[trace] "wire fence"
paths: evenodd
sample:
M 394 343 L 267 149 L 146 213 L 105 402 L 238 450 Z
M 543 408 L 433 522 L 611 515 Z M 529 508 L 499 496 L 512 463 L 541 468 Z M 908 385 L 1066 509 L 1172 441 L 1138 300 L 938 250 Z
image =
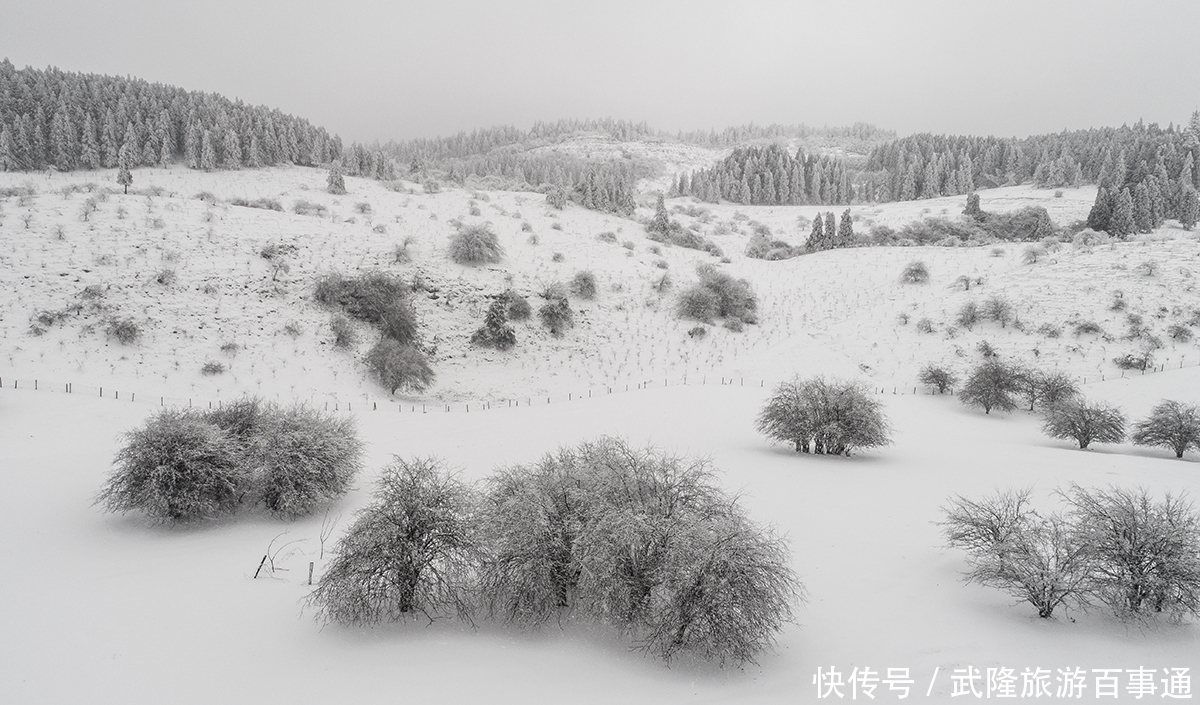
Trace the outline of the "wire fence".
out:
M 669 377 L 635 380 L 592 387 L 580 391 L 505 399 L 498 401 L 479 400 L 466 402 L 410 401 L 372 399 L 319 401 L 314 397 L 295 400 L 330 411 L 364 411 L 405 414 L 420 413 L 475 413 L 499 409 L 527 407 L 585 400 L 616 394 L 683 386 L 724 386 L 774 388 L 781 380 L 713 375 L 688 375 L 674 378 Z M 0 389 L 27 390 L 110 399 L 116 402 L 133 403 L 159 407 L 220 409 L 227 400 L 149 394 L 112 387 L 84 385 L 40 379 L 26 379 L 0 376 Z M 1081 378 L 1081 383 L 1085 384 L 1156 373 L 1200 365 L 1186 365 L 1181 358 L 1178 365 L 1157 365 L 1140 370 L 1125 370 L 1115 374 L 1103 374 Z M 876 385 L 871 388 L 876 395 L 937 395 L 936 389 L 923 385 Z

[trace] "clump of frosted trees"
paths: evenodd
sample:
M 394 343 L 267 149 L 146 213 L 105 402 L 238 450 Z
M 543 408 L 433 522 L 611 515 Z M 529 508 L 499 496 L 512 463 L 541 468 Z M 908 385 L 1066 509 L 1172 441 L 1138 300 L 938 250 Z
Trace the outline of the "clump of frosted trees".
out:
M 490 619 L 528 629 L 568 616 L 606 624 L 629 636 L 637 647 L 669 661 L 682 653 L 731 664 L 753 661 L 791 618 L 803 590 L 790 566 L 785 540 L 749 519 L 736 499 L 717 486 L 710 464 L 633 448 L 618 439 L 603 438 L 551 453 L 536 462 L 504 468 L 476 487 L 460 481 L 436 459 L 395 460 L 381 475 L 372 504 L 360 512 L 335 549 L 336 557 L 308 599 L 323 620 L 351 625 L 367 625 L 413 618 Z
M 362 446 L 352 420 L 300 405 L 285 407 L 249 397 L 211 410 L 163 409 L 142 426 L 126 433 L 114 461 L 114 467 L 96 501 L 107 510 L 117 512 L 139 511 L 154 519 L 177 523 L 213 518 L 258 505 L 281 517 L 291 518 L 312 513 L 344 495 L 361 468 Z
M 890 427 L 878 400 L 859 384 L 817 377 L 809 379 L 795 379 L 778 385 L 757 418 L 757 429 L 774 441 L 792 445 L 797 452 L 836 455 L 849 455 L 855 450 L 890 444 Z
M 1103 604 L 1120 618 L 1142 619 L 1162 616 L 1174 622 L 1200 615 L 1200 516 L 1192 503 L 1180 496 L 1153 497 L 1148 491 L 1112 487 L 1105 489 L 1084 488 L 1073 484 L 1068 490 L 1055 492 L 1064 507 L 1048 513 L 1032 508 L 1030 490 L 1008 490 L 975 500 L 957 496 L 951 499 L 942 524 L 949 546 L 965 550 L 969 560 L 965 580 L 1000 589 L 1033 606 L 1041 618 L 1050 618 L 1058 607 L 1083 609 Z

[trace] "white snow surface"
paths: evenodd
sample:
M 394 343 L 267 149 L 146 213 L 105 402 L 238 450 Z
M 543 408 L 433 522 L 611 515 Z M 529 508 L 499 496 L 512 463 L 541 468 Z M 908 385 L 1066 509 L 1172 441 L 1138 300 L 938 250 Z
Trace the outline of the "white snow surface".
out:
M 915 371 L 927 361 L 947 362 L 962 373 L 979 358 L 974 345 L 987 339 L 1002 355 L 1084 376 L 1088 396 L 1117 403 L 1135 420 L 1163 397 L 1200 402 L 1200 352 L 1165 333 L 1198 306 L 1193 276 L 1199 253 L 1193 235 L 1168 228 L 1140 241 L 1082 249 L 1066 245 L 1027 266 L 1017 244 L 978 248 L 865 248 L 766 263 L 741 256 L 753 220 L 795 244 L 808 234 L 796 221 L 831 208 L 707 206 L 707 216 L 672 215 L 709 233 L 720 222 L 742 231 L 712 236 L 731 258 L 725 268 L 751 281 L 760 297 L 761 323 L 737 334 L 716 325 L 698 342 L 649 283 L 664 270 L 685 286 L 707 254 L 664 246 L 662 271 L 639 224 L 575 208 L 551 212 L 538 194 L 462 191 L 394 193 L 373 182 L 348 179 L 350 196 L 324 194 L 324 172 L 298 168 L 206 174 L 179 169 L 134 171 L 136 187 L 159 186 L 163 195 L 109 195 L 84 222 L 78 217 L 88 193 L 61 194 L 66 184 L 111 184 L 112 174 L 0 175 L 0 187 L 32 181 L 38 195 L 0 200 L 0 534 L 7 537 L 0 570 L 0 703 L 467 702 L 771 703 L 816 701 L 816 669 L 909 668 L 915 681 L 910 701 L 952 702 L 954 668 L 1086 668 L 1190 667 L 1200 677 L 1200 626 L 1120 623 L 1103 613 L 1063 611 L 1048 621 L 1002 592 L 963 583 L 964 553 L 946 548 L 937 524 L 948 497 L 1032 485 L 1043 507 L 1071 483 L 1199 494 L 1198 457 L 1117 444 L 1082 451 L 1044 436 L 1033 413 L 981 414 L 944 395 L 913 394 Z M 497 625 L 413 622 L 372 629 L 322 628 L 303 606 L 310 560 L 319 580 L 331 545 L 368 500 L 374 477 L 391 456 L 441 456 L 470 480 L 603 433 L 714 461 L 724 487 L 740 494 L 752 517 L 787 534 L 807 599 L 773 651 L 740 670 L 684 661 L 668 666 L 631 650 L 621 636 L 570 622 L 526 633 Z M 284 523 L 256 513 L 177 528 L 106 513 L 92 503 L 125 432 L 146 421 L 161 397 L 204 404 L 247 394 L 325 404 L 355 418 L 368 448 L 367 471 L 328 515 L 338 522 L 321 558 L 321 515 Z M 371 338 L 351 353 L 333 349 L 326 311 L 310 300 L 313 276 L 375 268 L 423 278 L 439 297 L 416 296 L 425 337 L 435 343 L 438 384 L 424 397 L 392 397 L 366 379 L 359 361 Z M 752 422 L 773 384 L 794 374 L 856 377 L 880 390 L 895 444 L 848 458 L 802 456 L 763 440 Z M 517 324 L 518 347 L 507 353 L 472 349 L 466 342 L 492 295 L 510 285 L 529 294 L 582 268 L 596 271 L 602 290 L 595 302 L 572 301 L 578 325 L 558 340 L 533 323 Z M 470 269 L 447 262 L 451 218 L 491 222 L 509 254 L 500 265 Z M 1043 203 L 1061 223 L 1085 217 L 1095 191 L 1048 192 L 1016 187 L 980 193 L 985 211 Z M 1128 313 L 1139 313 L 1164 346 L 1155 355 L 1166 371 L 1123 378 L 1110 359 L 1142 343 L 1122 339 Z M 994 295 L 1013 302 L 1026 331 L 989 323 L 946 335 L 962 302 Z M 957 198 L 850 208 L 862 227 L 962 210 Z M 32 334 L 38 311 L 66 309 L 88 284 L 103 287 L 102 308 L 86 308 Z M 113 316 L 132 316 L 146 331 L 133 347 L 108 339 L 103 326 Z M 208 204 L 192 197 L 201 190 L 228 199 L 278 198 L 287 212 Z M 270 243 L 296 244 L 289 271 L 275 277 L 258 250 Z M 899 271 L 915 258 L 930 265 L 930 283 L 904 286 Z M 326 217 L 294 215 L 291 205 L 302 198 L 328 206 Z M 1071 321 L 1097 321 L 1106 335 L 1073 335 Z M 409 235 L 412 263 L 394 264 L 391 250 Z M 274 539 L 276 570 L 252 577 Z M 985 279 L 968 293 L 951 286 L 963 274 Z M 230 371 L 206 378 L 199 368 L 212 359 Z M 1036 333 L 1042 323 L 1064 328 L 1058 339 Z M 520 223 L 529 222 L 541 243 L 530 245 Z M 177 274 L 169 286 L 154 281 L 168 267 Z M 924 316 L 935 325 L 931 335 L 914 330 Z M 605 230 L 616 233 L 617 245 L 595 239 Z M 304 331 L 296 338 L 282 332 L 290 321 Z M 1147 260 L 1157 264 L 1151 277 L 1137 270 Z M 1110 310 L 1117 289 L 1128 308 Z M 370 224 L 354 207 L 371 203 Z M 876 700 L 896 699 L 882 686 Z

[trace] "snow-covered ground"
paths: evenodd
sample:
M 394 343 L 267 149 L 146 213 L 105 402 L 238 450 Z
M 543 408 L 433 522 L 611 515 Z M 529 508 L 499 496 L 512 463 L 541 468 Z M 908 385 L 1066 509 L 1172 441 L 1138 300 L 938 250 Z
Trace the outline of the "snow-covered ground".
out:
M 1197 458 L 1117 444 L 1083 452 L 1044 437 L 1032 414 L 982 415 L 947 397 L 911 394 L 916 370 L 930 360 L 967 370 L 985 339 L 1005 356 L 1085 376 L 1088 396 L 1118 403 L 1136 420 L 1162 397 L 1200 402 L 1200 352 L 1165 335 L 1170 324 L 1186 324 L 1199 304 L 1193 276 L 1199 252 L 1193 236 L 1167 228 L 1142 241 L 1085 249 L 1065 245 L 1033 264 L 1022 263 L 1021 247 L 856 249 L 769 263 L 741 256 L 756 220 L 793 243 L 808 235 L 799 220 L 830 208 L 710 206 L 693 221 L 731 257 L 726 269 L 753 282 L 763 322 L 737 334 L 715 325 L 698 341 L 674 315 L 673 291 L 661 296 L 650 285 L 665 270 L 683 287 L 708 254 L 655 245 L 635 222 L 575 208 L 552 212 L 536 193 L 393 193 L 377 183 L 348 179 L 349 196 L 326 195 L 323 172 L 300 168 L 205 174 L 182 170 L 134 172 L 136 188 L 160 187 L 163 195 L 109 195 L 82 221 L 87 192 L 62 195 L 66 184 L 111 183 L 111 174 L 0 175 L 0 187 L 32 182 L 36 196 L 0 200 L 0 534 L 8 537 L 0 568 L 0 703 L 329 701 L 504 702 L 804 702 L 816 700 L 816 669 L 910 668 L 913 700 L 950 701 L 954 669 L 1029 668 L 1126 669 L 1188 667 L 1200 675 L 1200 629 L 1195 625 L 1129 626 L 1102 614 L 1065 612 L 1048 622 L 1001 592 L 960 583 L 963 553 L 945 549 L 937 522 L 947 497 L 1034 484 L 1039 500 L 1072 482 L 1198 494 Z M 440 455 L 470 479 L 602 433 L 714 460 L 728 489 L 741 492 L 752 517 L 787 532 L 808 600 L 773 652 L 742 670 L 657 661 L 629 651 L 622 638 L 565 623 L 530 634 L 496 627 L 414 623 L 369 630 L 319 627 L 303 609 L 310 560 L 321 576 L 321 515 L 287 523 L 256 515 L 173 528 L 103 513 L 92 504 L 124 432 L 145 421 L 158 396 L 214 401 L 248 394 L 335 404 L 355 416 L 368 447 L 367 472 L 329 514 L 337 539 L 391 455 Z M 366 378 L 360 359 L 371 339 L 352 352 L 334 349 L 327 312 L 312 301 L 312 280 L 322 272 L 379 269 L 426 281 L 416 303 L 440 380 L 427 397 L 392 398 Z M 848 459 L 799 456 L 758 436 L 752 421 L 774 382 L 798 373 L 850 376 L 909 393 L 881 397 L 895 428 L 894 445 Z M 602 284 L 596 302 L 573 301 L 578 325 L 558 340 L 534 322 L 517 325 L 518 347 L 507 353 L 472 349 L 466 340 L 481 321 L 487 297 L 511 286 L 528 294 L 586 268 Z M 501 265 L 471 269 L 450 263 L 445 253 L 453 219 L 491 222 L 508 253 Z M 1048 192 L 1022 187 L 981 192 L 985 211 L 1043 204 L 1063 223 L 1086 216 L 1091 191 Z M 1164 347 L 1154 353 L 1167 371 L 1123 380 L 1111 360 L 1146 340 L 1125 340 L 1128 313 L 1137 313 Z M 851 208 L 863 227 L 961 211 L 958 198 Z M 947 333 L 961 304 L 995 295 L 1013 303 L 1025 331 L 992 323 Z M 129 317 L 145 330 L 139 343 L 124 347 L 104 333 L 107 320 Z M 296 245 L 286 273 L 258 254 L 269 244 Z M 926 285 L 902 285 L 899 272 L 918 258 L 931 269 Z M 286 213 L 227 205 L 232 198 L 280 199 Z M 324 217 L 291 213 L 300 198 L 327 206 Z M 37 314 L 78 304 L 84 307 L 43 326 Z M 264 553 L 277 549 L 274 572 L 252 579 Z M 1096 321 L 1105 333 L 1075 336 L 1073 321 Z M 454 405 L 456 413 L 410 413 L 420 403 Z M 984 280 L 967 293 L 952 286 L 960 274 Z M 511 408 L 505 402 L 549 396 L 556 402 Z M 397 263 L 392 253 L 407 237 L 412 262 Z M 51 382 L 74 382 L 77 394 L 45 390 Z M 228 366 L 223 375 L 201 375 L 207 360 Z M 12 379 L 41 380 L 42 389 L 12 388 Z M 1045 324 L 1064 328 L 1059 338 L 1037 332 Z M 214 207 L 194 196 L 207 190 L 221 201 Z M 897 697 L 882 685 L 876 700 Z M 80 391 L 108 387 L 104 398 Z M 1116 289 L 1126 308 L 1112 310 Z M 928 317 L 933 333 L 915 330 Z M 610 230 L 618 244 L 596 239 Z
M 529 461 L 558 446 L 605 433 L 713 459 L 727 488 L 742 493 L 752 516 L 786 531 L 809 599 L 772 653 L 742 670 L 662 663 L 629 651 L 622 639 L 568 624 L 527 634 L 484 624 L 475 631 L 454 623 L 412 623 L 374 629 L 320 628 L 302 608 L 309 560 L 321 577 L 321 515 L 287 523 L 255 515 L 179 528 L 150 525 L 137 516 L 108 516 L 91 504 L 124 431 L 140 423 L 152 409 L 118 400 L 6 388 L 0 394 L 0 445 L 5 451 L 0 527 L 6 542 L 0 625 L 0 701 L 15 703 L 354 701 L 393 697 L 414 702 L 704 702 L 773 703 L 815 701 L 812 679 L 818 668 L 908 668 L 916 681 L 912 701 L 949 701 L 954 669 L 1023 669 L 1177 667 L 1200 671 L 1200 629 L 1196 626 L 1129 626 L 1104 615 L 1066 612 L 1047 622 L 999 591 L 960 583 L 964 554 L 945 548 L 936 521 L 949 494 L 978 496 L 998 487 L 1034 485 L 1043 502 L 1054 487 L 1115 485 L 1197 493 L 1196 456 L 1177 462 L 1170 453 L 1112 445 L 1085 452 L 1041 436 L 1036 419 L 1020 412 L 1004 418 L 966 410 L 948 396 L 886 396 L 884 405 L 896 428 L 895 445 L 850 459 L 802 456 L 764 442 L 751 422 L 769 389 L 728 386 L 654 389 L 568 404 L 499 409 L 477 414 L 357 414 L 360 431 L 369 444 L 368 471 L 329 515 L 338 520 L 334 539 L 366 500 L 374 475 L 391 455 L 439 455 L 474 479 L 502 464 Z M 1200 370 L 1188 369 L 1089 386 L 1088 392 L 1141 416 L 1158 397 L 1197 396 Z M 251 578 L 273 540 L 279 551 L 274 575 Z

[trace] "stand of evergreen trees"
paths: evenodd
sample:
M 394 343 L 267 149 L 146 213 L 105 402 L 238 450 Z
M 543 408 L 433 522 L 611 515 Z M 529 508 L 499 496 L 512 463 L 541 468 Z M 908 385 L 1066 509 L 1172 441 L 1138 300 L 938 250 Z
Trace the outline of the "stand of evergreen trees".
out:
M 756 205 L 847 204 L 854 200 L 855 192 L 845 160 L 826 156 L 806 155 L 800 150 L 793 156 L 783 144 L 776 143 L 735 148 L 732 153 L 711 169 L 699 170 L 691 174 L 681 173 L 670 190 L 673 196 L 689 195 L 711 203 L 724 200 L 743 204 Z
M 1072 131 L 1021 138 L 972 137 L 919 134 L 890 142 L 873 149 L 858 180 L 861 200 L 878 201 L 908 200 L 969 193 L 977 189 L 1032 182 L 1047 189 L 1094 183 L 1102 186 L 1088 226 L 1120 236 L 1157 227 L 1166 218 L 1178 218 L 1187 228 L 1196 222 L 1198 177 L 1196 161 L 1200 158 L 1200 112 L 1196 112 L 1187 126 L 1161 128 L 1156 124 Z
M 391 179 L 395 168 L 383 153 L 355 144 L 346 149 L 340 138 L 297 117 L 262 106 L 250 106 L 216 94 L 196 92 L 134 78 L 65 72 L 55 68 L 17 70 L 7 58 L 0 62 L 0 171 L 22 171 L 52 168 L 62 171 L 123 167 L 158 166 L 181 162 L 192 168 L 209 170 L 263 167 L 282 164 L 317 166 L 341 160 L 346 174 Z

